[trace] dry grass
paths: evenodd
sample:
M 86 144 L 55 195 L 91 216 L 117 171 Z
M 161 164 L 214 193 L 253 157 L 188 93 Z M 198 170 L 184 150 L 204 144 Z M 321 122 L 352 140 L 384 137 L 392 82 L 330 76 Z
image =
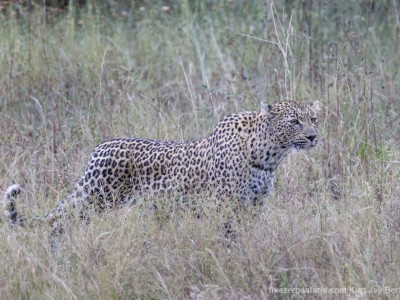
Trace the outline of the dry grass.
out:
M 394 0 L 379 3 L 343 1 L 325 4 L 311 1 L 306 5 L 299 1 L 283 6 L 283 1 L 247 4 L 215 2 L 209 6 L 181 4 L 163 10 L 160 5 L 148 5 L 128 13 L 106 17 L 94 7 L 79 14 L 73 8 L 50 24 L 41 22 L 41 15 L 34 13 L 27 19 L 0 15 L 0 133 L 0 191 L 15 181 L 22 184 L 27 192 L 19 201 L 19 208 L 29 215 L 42 214 L 70 191 L 74 181 L 81 175 L 90 150 L 105 137 L 132 136 L 165 139 L 185 139 L 206 135 L 223 115 L 238 111 L 258 109 L 259 101 L 275 102 L 288 97 L 299 99 L 320 99 L 324 106 L 320 119 L 322 142 L 315 150 L 288 157 L 279 170 L 275 194 L 267 199 L 261 212 L 242 211 L 235 225 L 239 235 L 234 243 L 226 238 L 220 229 L 226 213 L 216 213 L 216 199 L 192 198 L 203 211 L 201 219 L 189 209 L 180 210 L 178 199 L 142 199 L 137 206 L 95 216 L 89 225 L 71 223 L 62 246 L 62 257 L 55 257 L 49 250 L 47 226 L 30 230 L 9 227 L 4 220 L 0 225 L 0 296 L 5 299 L 26 298 L 84 299 L 89 298 L 197 299 L 224 298 L 253 299 L 288 296 L 283 294 L 271 294 L 273 288 L 348 288 L 349 294 L 313 294 L 318 298 L 349 297 L 362 289 L 399 288 L 400 242 L 400 142 L 399 13 Z M 149 207 L 154 200 L 166 206 L 156 215 Z M 399 297 L 388 293 L 383 289 L 380 297 Z M 296 293 L 295 298 L 307 298 L 308 294 Z

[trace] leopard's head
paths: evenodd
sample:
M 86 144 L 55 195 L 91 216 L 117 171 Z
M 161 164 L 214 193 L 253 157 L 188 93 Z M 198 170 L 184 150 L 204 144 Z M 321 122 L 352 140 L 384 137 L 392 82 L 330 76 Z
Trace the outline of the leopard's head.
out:
M 262 110 L 270 116 L 272 131 L 276 147 L 287 148 L 293 148 L 297 150 L 304 149 L 309 149 L 315 147 L 318 142 L 318 124 L 317 113 L 319 110 L 321 105 L 319 101 L 315 101 L 310 103 L 293 101 L 288 101 L 270 105 L 262 104 Z

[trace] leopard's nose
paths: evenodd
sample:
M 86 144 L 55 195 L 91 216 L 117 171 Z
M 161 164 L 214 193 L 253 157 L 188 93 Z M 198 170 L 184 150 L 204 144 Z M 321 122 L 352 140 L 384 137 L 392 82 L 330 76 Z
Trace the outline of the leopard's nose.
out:
M 316 139 L 316 135 L 310 135 L 305 137 L 311 141 L 311 142 L 314 141 L 315 137 Z

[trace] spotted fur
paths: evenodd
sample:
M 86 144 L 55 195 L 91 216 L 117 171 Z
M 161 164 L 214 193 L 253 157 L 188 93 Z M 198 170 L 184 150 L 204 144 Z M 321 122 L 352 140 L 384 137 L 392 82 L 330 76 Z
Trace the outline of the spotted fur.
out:
M 309 149 L 318 143 L 317 122 L 317 112 L 319 108 L 319 102 L 308 104 L 292 101 L 287 101 L 270 106 L 262 104 L 261 110 L 253 112 L 244 112 L 228 116 L 221 120 L 211 134 L 203 138 L 190 141 L 164 141 L 134 138 L 117 138 L 104 141 L 93 150 L 83 177 L 78 181 L 72 193 L 62 201 L 50 212 L 42 217 L 26 220 L 17 212 L 15 198 L 22 190 L 19 185 L 13 185 L 8 188 L 3 199 L 4 212 L 11 222 L 22 225 L 43 220 L 52 222 L 65 217 L 70 207 L 82 213 L 89 207 L 93 207 L 100 212 L 107 208 L 116 208 L 140 195 L 172 194 L 213 193 L 221 197 L 237 198 L 243 203 L 256 203 L 261 195 L 269 195 L 273 188 L 275 171 L 280 163 L 292 150 Z M 58 224 L 54 230 L 60 230 Z

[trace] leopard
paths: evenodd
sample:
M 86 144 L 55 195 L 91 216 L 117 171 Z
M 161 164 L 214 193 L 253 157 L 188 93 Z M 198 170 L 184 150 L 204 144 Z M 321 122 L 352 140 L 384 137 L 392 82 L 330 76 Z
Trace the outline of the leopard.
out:
M 94 208 L 97 213 L 110 209 L 122 207 L 136 197 L 146 195 L 185 195 L 211 192 L 218 197 L 233 199 L 244 205 L 261 203 L 263 198 L 269 196 L 274 188 L 275 172 L 282 161 L 292 151 L 308 150 L 318 145 L 319 137 L 317 114 L 321 105 L 319 101 L 302 101 L 286 100 L 272 105 L 261 103 L 261 110 L 241 112 L 224 117 L 208 136 L 197 139 L 180 141 L 158 140 L 143 138 L 112 138 L 104 141 L 95 147 L 91 154 L 83 175 L 76 183 L 72 192 L 57 204 L 54 209 L 42 216 L 27 218 L 17 211 L 16 197 L 24 191 L 20 185 L 14 184 L 6 189 L 3 199 L 3 212 L 12 225 L 31 226 L 36 223 L 49 222 L 53 228 L 52 236 L 57 236 L 63 231 L 62 220 L 66 219 L 70 211 L 77 212 L 83 218 L 86 210 Z

